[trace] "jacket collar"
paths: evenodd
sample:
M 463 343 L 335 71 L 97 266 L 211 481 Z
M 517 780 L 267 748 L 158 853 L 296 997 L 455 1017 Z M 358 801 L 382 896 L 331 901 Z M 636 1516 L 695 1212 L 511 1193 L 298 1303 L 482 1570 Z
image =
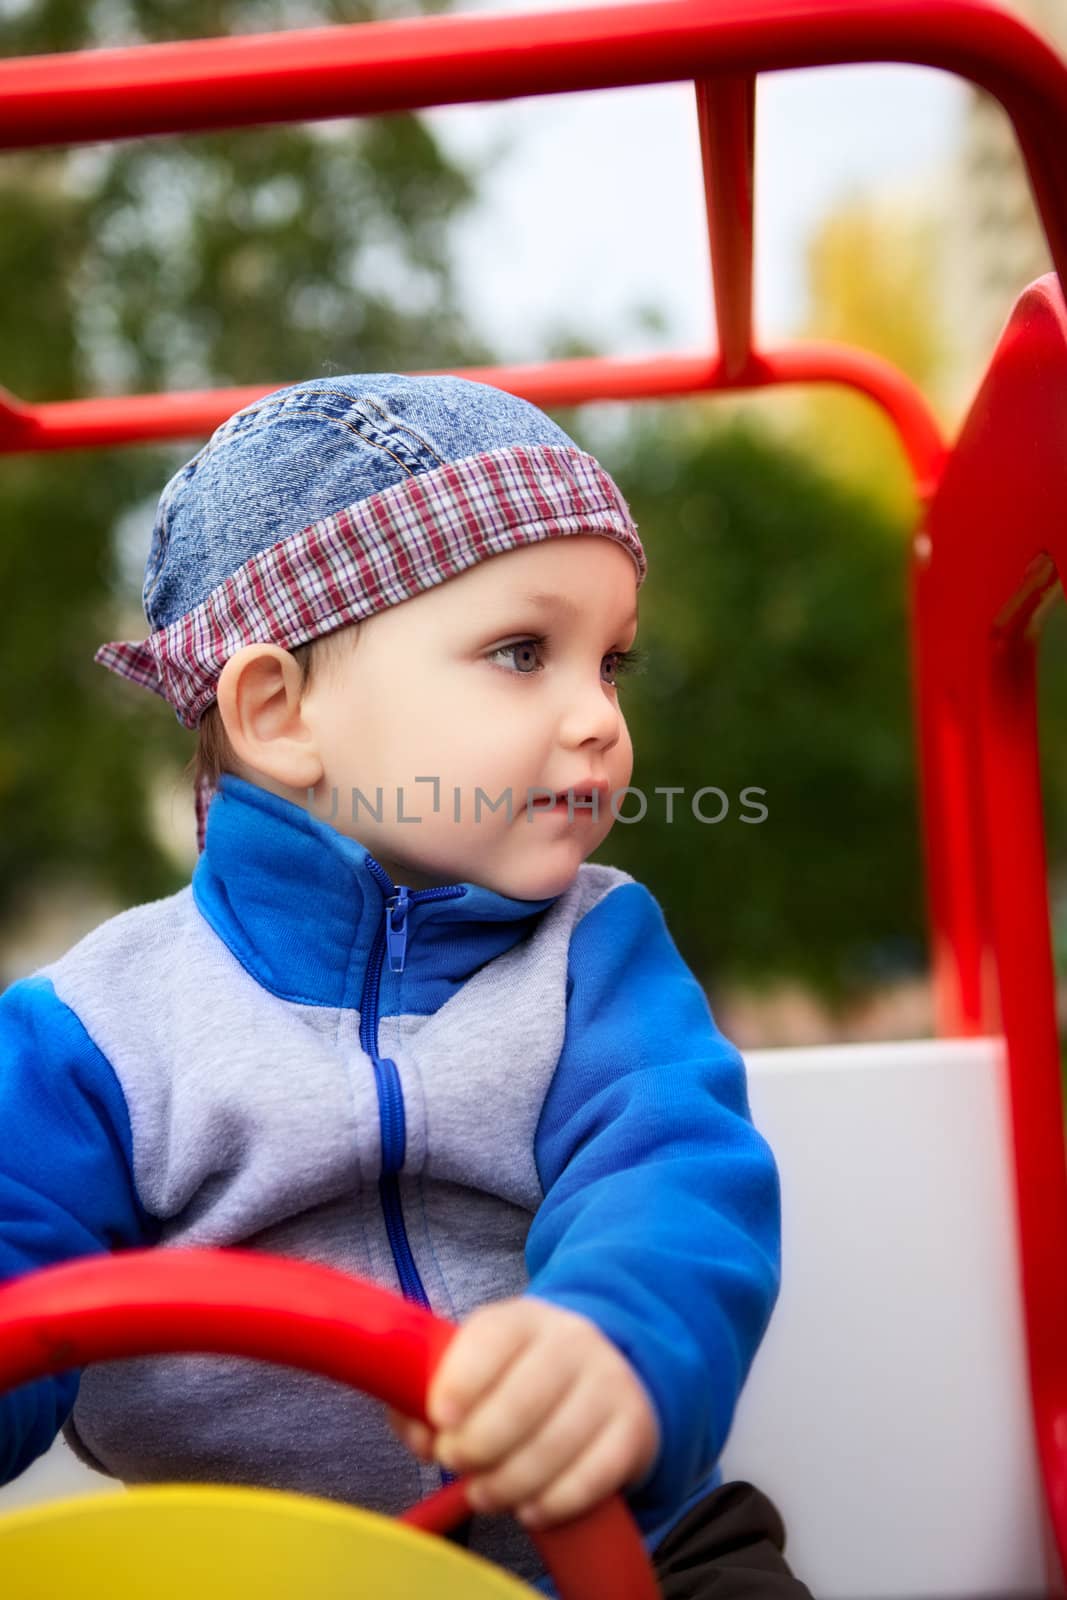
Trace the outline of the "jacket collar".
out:
M 399 889 L 368 850 L 299 806 L 230 774 L 224 774 L 208 812 L 205 845 L 193 874 L 192 891 L 200 912 L 247 971 L 269 990 L 283 998 L 310 1004 L 360 1007 L 369 961 L 385 926 L 388 901 Z M 557 897 L 521 901 L 466 881 L 442 888 L 409 892 L 403 972 L 393 973 L 386 951 L 380 981 L 410 995 L 412 986 L 434 980 L 455 985 L 520 941 Z

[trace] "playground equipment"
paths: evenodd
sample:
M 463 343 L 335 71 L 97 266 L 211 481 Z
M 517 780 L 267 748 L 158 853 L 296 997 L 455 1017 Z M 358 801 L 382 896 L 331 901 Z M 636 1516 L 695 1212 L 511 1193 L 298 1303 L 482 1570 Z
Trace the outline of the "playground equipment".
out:
M 1067 1185 L 1034 703 L 1036 630 L 1067 569 L 1067 305 L 1067 66 L 1014 16 L 980 0 L 660 0 L 646 4 L 528 16 L 439 18 L 46 57 L 0 63 L 0 148 L 64 144 L 671 81 L 693 82 L 703 153 L 718 335 L 717 351 L 644 360 L 581 360 L 465 373 L 548 406 L 681 395 L 800 382 L 843 382 L 869 395 L 893 421 L 914 475 L 922 514 L 907 552 L 937 1041 L 750 1054 L 752 1110 L 777 1152 L 783 1183 L 786 1265 L 782 1299 L 745 1391 L 723 1462 L 729 1476 L 750 1476 L 773 1494 L 787 1519 L 790 1559 L 821 1600 L 1062 1593 L 1067 1562 Z M 830 343 L 761 348 L 752 330 L 753 166 L 757 73 L 871 60 L 921 64 L 965 76 L 997 97 L 1013 121 L 1056 268 L 1018 300 L 959 437 L 950 448 L 919 392 L 884 360 Z M 43 451 L 205 435 L 234 411 L 287 380 L 282 373 L 269 385 L 195 393 L 26 404 L 0 393 L 0 452 Z M 225 1349 L 220 1328 L 201 1323 L 202 1348 Z M 598 1593 L 589 1563 L 572 1593 Z M 644 1577 L 639 1549 L 624 1581 Z M 475 1559 L 442 1547 L 443 1564 Z

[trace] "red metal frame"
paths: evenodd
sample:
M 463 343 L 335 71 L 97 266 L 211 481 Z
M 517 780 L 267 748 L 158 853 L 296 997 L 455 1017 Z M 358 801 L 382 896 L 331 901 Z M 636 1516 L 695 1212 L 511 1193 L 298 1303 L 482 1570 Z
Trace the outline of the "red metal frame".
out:
M 1046 398 L 1067 386 L 1067 326 L 1056 279 L 1044 280 L 1020 305 L 960 439 L 951 454 L 921 393 L 889 364 L 844 346 L 812 343 L 760 349 L 752 325 L 755 85 L 759 72 L 865 61 L 895 61 L 942 69 L 971 80 L 997 97 L 1013 122 L 1061 284 L 1067 274 L 1067 66 L 1016 17 L 980 0 L 657 0 L 647 4 L 522 16 L 455 16 L 42 57 L 0 63 L 0 149 L 118 139 L 670 81 L 694 83 L 704 168 L 719 350 L 640 360 L 590 359 L 467 373 L 545 405 L 646 398 L 801 382 L 841 382 L 865 393 L 887 411 L 908 457 L 924 513 L 912 554 L 913 643 L 932 945 L 940 1033 L 1004 1030 L 1009 1057 L 1019 1219 L 1037 1437 L 1060 1561 L 1067 1567 L 1067 1174 L 1062 1133 L 1034 711 L 1031 625 L 1067 559 L 1052 509 L 1065 505 L 1067 451 Z M 206 434 L 233 411 L 287 379 L 272 384 L 202 393 L 71 400 L 30 406 L 0 391 L 0 452 L 45 451 Z
M 1042 615 L 1067 573 L 1067 310 L 1058 280 L 1051 274 L 1030 288 L 1017 305 L 947 466 L 925 526 L 929 542 L 913 549 L 911 575 L 930 886 L 939 936 L 953 944 L 956 960 L 945 964 L 957 983 L 947 1000 L 960 1031 L 1004 1033 L 1008 1060 L 1022 1276 L 1036 1435 L 1051 1516 L 1062 1559 L 1067 1518 L 1067 1180 L 1035 702 L 1035 653 Z
M 1067 146 L 1067 71 L 1056 55 L 1017 19 L 979 0 L 657 0 L 654 4 L 524 16 L 431 18 L 29 58 L 0 63 L 0 149 L 85 142 L 670 81 L 695 83 L 704 157 L 720 353 L 629 362 L 593 361 L 496 370 L 492 380 L 539 403 L 688 393 L 789 382 L 839 382 L 861 389 L 884 407 L 898 429 L 923 499 L 933 492 L 945 454 L 939 429 L 921 394 L 900 373 L 862 353 L 823 343 L 757 351 L 752 336 L 754 85 L 757 72 L 870 60 L 911 62 L 962 74 L 998 96 L 1015 123 L 1057 267 L 1067 273 L 1067 176 L 1058 153 Z M 65 448 L 203 433 L 269 386 L 188 396 L 149 396 L 28 406 L 0 395 L 0 452 Z

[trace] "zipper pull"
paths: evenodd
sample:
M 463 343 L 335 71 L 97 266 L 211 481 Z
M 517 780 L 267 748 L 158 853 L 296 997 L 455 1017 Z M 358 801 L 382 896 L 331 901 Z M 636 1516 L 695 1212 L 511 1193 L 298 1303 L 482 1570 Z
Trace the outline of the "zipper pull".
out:
M 398 894 L 387 901 L 386 933 L 390 970 L 398 973 L 404 970 L 407 939 L 407 918 L 409 907 L 409 888 L 401 884 L 398 888 Z

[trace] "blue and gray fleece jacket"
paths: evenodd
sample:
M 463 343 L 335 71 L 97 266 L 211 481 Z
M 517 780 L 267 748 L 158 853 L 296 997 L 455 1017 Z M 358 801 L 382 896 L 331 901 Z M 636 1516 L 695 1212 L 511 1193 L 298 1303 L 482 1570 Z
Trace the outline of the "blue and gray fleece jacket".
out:
M 649 1549 L 711 1488 L 741 1386 L 770 1316 L 779 1284 L 780 1196 L 774 1157 L 751 1123 L 742 1059 L 723 1037 L 650 892 L 621 869 L 586 863 L 564 893 L 543 901 L 516 900 L 467 882 L 415 892 L 396 886 L 366 849 L 299 807 L 234 777 L 224 777 L 209 812 L 205 849 L 185 890 L 114 916 L 55 961 L 0 996 L 0 1280 L 74 1257 L 129 1247 L 239 1246 L 310 1259 L 385 1284 L 458 1323 L 481 1303 L 527 1293 L 587 1316 L 621 1349 L 647 1388 L 660 1422 L 661 1450 L 648 1475 L 626 1495 Z M 440 1469 L 419 1463 L 389 1430 L 380 1403 L 315 1376 L 243 1359 L 183 1355 L 104 1363 L 24 1387 L 0 1400 L 0 1481 L 9 1481 L 50 1445 L 60 1427 L 83 1461 L 126 1482 L 208 1480 L 286 1488 L 396 1513 L 441 1484 Z M 553 1593 L 532 1543 L 510 1516 L 474 1517 L 469 1548 Z

